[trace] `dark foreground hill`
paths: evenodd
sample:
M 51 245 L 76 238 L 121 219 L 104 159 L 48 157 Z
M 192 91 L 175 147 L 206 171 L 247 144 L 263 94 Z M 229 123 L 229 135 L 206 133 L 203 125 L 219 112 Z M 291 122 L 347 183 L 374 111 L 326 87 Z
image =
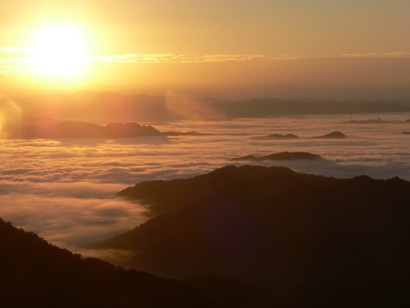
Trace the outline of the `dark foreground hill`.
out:
M 155 218 L 127 233 L 99 244 L 100 247 L 120 248 L 139 251 L 134 261 L 136 268 L 176 276 L 188 276 L 194 274 L 207 274 L 238 279 L 268 288 L 282 306 L 341 307 L 392 307 L 410 305 L 410 183 L 397 178 L 386 180 L 375 180 L 362 176 L 351 179 L 338 179 L 312 175 L 299 174 L 285 168 L 252 166 L 236 167 L 230 166 L 191 179 L 142 183 L 121 193 L 131 198 L 141 198 L 153 204 L 153 208 L 166 213 Z
M 254 306 L 269 307 L 271 301 L 266 291 L 260 290 L 236 282 L 197 277 L 181 281 L 161 278 L 145 273 L 132 270 L 128 271 L 97 259 L 91 258 L 84 259 L 78 255 L 51 245 L 33 233 L 28 233 L 17 229 L 0 219 L 0 307 L 232 307 L 250 307 Z

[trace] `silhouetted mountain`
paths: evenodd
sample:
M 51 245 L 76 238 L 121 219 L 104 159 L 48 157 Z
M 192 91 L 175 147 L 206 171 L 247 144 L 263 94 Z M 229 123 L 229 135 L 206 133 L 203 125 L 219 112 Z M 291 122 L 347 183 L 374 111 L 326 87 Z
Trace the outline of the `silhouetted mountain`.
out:
M 320 160 L 324 159 L 320 156 L 315 154 L 304 152 L 278 152 L 280 153 L 269 154 L 271 155 L 259 156 L 249 155 L 242 157 L 230 159 L 233 161 L 264 161 L 268 160 L 273 161 L 294 160 Z
M 78 92 L 73 94 L 57 95 L 43 95 L 32 97 L 16 97 L 12 100 L 26 116 L 35 117 L 43 117 L 100 123 L 113 122 L 170 121 L 184 119 L 213 118 L 262 117 L 280 115 L 332 114 L 348 114 L 402 112 L 410 112 L 410 104 L 398 101 L 386 102 L 369 101 L 349 102 L 343 102 L 332 100 L 307 100 L 268 98 L 261 98 L 233 101 L 203 97 L 199 98 L 179 96 L 152 96 L 143 94 L 137 95 L 128 95 L 104 92 Z
M 144 136 L 172 136 L 201 134 L 194 132 L 161 132 L 151 126 L 143 125 L 136 123 L 110 123 L 106 125 L 100 125 L 86 122 L 76 121 L 60 121 L 52 119 L 36 118 L 24 118 L 16 123 L 5 123 L 3 127 L 3 134 L 9 138 L 128 138 Z
M 328 139 L 338 139 L 347 138 L 347 136 L 341 132 L 339 131 L 335 131 L 321 136 L 312 137 L 314 138 L 316 138 L 321 139 L 319 138 Z
M 33 117 L 41 117 L 56 118 L 66 120 L 89 121 L 98 123 L 111 122 L 157 121 L 166 121 L 171 120 L 167 107 L 167 101 L 165 96 L 151 96 L 143 94 L 135 95 L 126 95 L 118 93 L 82 91 L 70 94 L 41 95 L 30 97 L 16 97 L 13 100 L 21 109 L 26 116 Z
M 358 120 L 351 120 L 344 123 L 353 124 L 388 124 L 395 123 L 399 123 L 402 121 L 394 120 L 385 120 L 378 118 L 374 119 L 370 119 Z
M 227 102 L 222 102 L 222 107 L 226 115 L 230 117 L 263 117 L 275 115 L 297 115 L 320 114 L 349 114 L 372 113 L 405 112 L 410 110 L 410 106 L 408 103 L 394 102 L 360 101 L 362 102 L 344 102 L 333 100 L 308 100 L 288 99 L 266 98 L 256 98 L 254 99 L 229 103 Z
M 272 306 L 272 300 L 266 291 L 232 281 L 200 277 L 191 278 L 183 281 L 161 278 L 145 273 L 132 270 L 125 270 L 100 260 L 92 258 L 85 259 L 78 255 L 51 245 L 33 233 L 28 233 L 18 229 L 0 219 L 0 307 L 7 307 L 252 307 L 256 306 L 267 307 Z
M 281 307 L 404 307 L 410 305 L 410 241 L 410 183 L 400 179 L 376 180 L 363 176 L 350 179 L 339 179 L 296 173 L 286 168 L 251 166 L 238 167 L 230 166 L 190 179 L 141 183 L 123 191 L 121 195 L 144 200 L 152 205 L 152 209 L 168 213 L 154 218 L 131 231 L 98 244 L 103 248 L 118 248 L 138 251 L 134 260 L 136 268 L 179 276 L 195 274 L 207 274 L 238 279 L 269 288 Z
M 268 138 L 285 139 L 293 139 L 300 138 L 296 135 L 292 134 L 281 135 L 283 134 L 272 134 L 267 136 Z
M 189 305 L 200 305 L 204 299 L 190 287 L 172 280 L 166 280 L 144 273 L 124 270 L 97 259 L 83 259 L 79 256 L 51 245 L 32 233 L 23 232 L 0 220 L 0 275 L 1 287 L 0 306 L 5 307 L 131 307 L 139 306 L 148 307 L 159 307 L 156 305 L 183 305 L 187 307 L 193 307 Z
M 295 139 L 299 138 L 299 136 L 292 134 L 271 134 L 271 135 L 256 137 L 254 138 L 257 139 L 276 139 L 280 140 L 287 139 Z

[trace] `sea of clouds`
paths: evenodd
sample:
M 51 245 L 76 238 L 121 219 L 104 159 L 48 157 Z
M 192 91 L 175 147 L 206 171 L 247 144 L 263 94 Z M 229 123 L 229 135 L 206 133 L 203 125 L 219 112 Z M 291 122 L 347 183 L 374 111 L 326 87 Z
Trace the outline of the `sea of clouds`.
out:
M 234 163 L 229 159 L 250 154 L 263 155 L 284 151 L 303 151 L 321 155 L 325 161 L 281 162 L 264 162 L 259 164 L 270 166 L 275 165 L 290 167 L 296 171 L 346 178 L 365 174 L 375 178 L 389 178 L 397 176 L 410 181 L 410 136 L 401 132 L 410 132 L 410 114 L 393 114 L 381 116 L 387 123 L 363 124 L 345 123 L 350 120 L 350 116 L 314 116 L 208 121 L 190 121 L 170 123 L 157 123 L 156 128 L 163 131 L 196 131 L 204 134 L 200 136 L 157 137 L 116 140 L 93 139 L 87 140 L 72 139 L 58 140 L 22 140 L 0 139 L 0 217 L 26 230 L 33 231 L 54 244 L 81 252 L 84 245 L 122 233 L 131 229 L 147 220 L 147 210 L 143 205 L 117 198 L 115 193 L 140 181 L 189 177 Z M 312 137 L 326 134 L 333 131 L 340 131 L 347 135 L 347 139 L 313 139 Z M 286 140 L 262 139 L 258 137 L 274 134 L 289 134 L 299 135 L 299 139 Z M 376 115 L 355 116 L 355 120 L 372 118 Z M 247 162 L 235 162 L 236 166 Z

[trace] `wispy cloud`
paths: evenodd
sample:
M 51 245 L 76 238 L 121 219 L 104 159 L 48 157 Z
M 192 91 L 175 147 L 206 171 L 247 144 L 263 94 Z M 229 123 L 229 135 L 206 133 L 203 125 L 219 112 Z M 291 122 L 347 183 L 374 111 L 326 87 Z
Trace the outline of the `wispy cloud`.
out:
M 269 56 L 261 54 L 206 54 L 200 55 L 168 53 L 126 53 L 122 54 L 115 54 L 94 56 L 89 56 L 83 60 L 89 64 L 101 63 L 122 64 L 189 64 L 212 63 L 238 62 L 242 62 L 260 60 L 275 61 L 300 59 L 297 57 L 286 55 L 279 55 Z M 30 49 L 21 47 L 0 47 L 0 72 L 5 73 L 17 73 L 30 71 L 30 63 L 29 59 Z
M 29 61 L 28 57 L 29 53 L 29 48 L 21 47 L 0 47 L 0 74 L 24 73 L 28 71 L 28 65 L 27 65 Z
M 266 56 L 258 54 L 249 55 L 237 54 L 218 54 L 196 55 L 191 55 L 168 53 L 129 53 L 127 54 L 108 55 L 104 56 L 90 57 L 90 61 L 95 62 L 120 63 L 144 63 L 142 64 L 159 63 L 169 64 L 176 63 L 207 63 L 230 62 L 238 62 L 255 60 L 268 58 Z
M 295 60 L 302 59 L 302 57 L 288 55 L 286 54 L 283 54 L 275 56 L 267 57 L 267 59 L 277 61 L 291 60 Z
M 342 55 L 343 57 L 348 58 L 410 58 L 410 51 L 389 51 L 391 52 L 374 53 L 376 52 L 360 53 L 346 53 Z
M 22 47 L 0 47 L 0 53 L 2 56 L 7 55 L 12 55 L 26 53 L 28 52 L 28 48 Z
M 1 207 L 0 211 L 3 218 L 11 221 L 18 226 L 22 227 L 29 231 L 33 231 L 38 233 L 46 239 L 64 247 L 75 245 L 79 245 L 110 237 L 127 231 L 146 220 L 145 216 L 146 210 L 143 206 L 120 199 L 116 198 L 79 198 L 68 196 L 55 196 L 51 198 L 45 195 L 37 194 L 33 195 L 29 194 L 8 194 L 0 196 Z

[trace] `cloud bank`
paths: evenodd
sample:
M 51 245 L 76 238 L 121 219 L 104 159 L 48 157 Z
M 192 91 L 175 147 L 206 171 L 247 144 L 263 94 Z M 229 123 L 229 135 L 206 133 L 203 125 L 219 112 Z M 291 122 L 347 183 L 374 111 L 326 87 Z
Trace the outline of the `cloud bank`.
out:
M 313 153 L 322 156 L 327 161 L 307 162 L 260 162 L 261 165 L 279 165 L 289 167 L 300 172 L 320 174 L 345 178 L 365 174 L 377 178 L 387 178 L 398 176 L 410 181 L 410 144 L 407 135 L 400 133 L 409 130 L 409 124 L 403 120 L 410 119 L 410 114 L 383 115 L 384 120 L 392 120 L 385 124 L 357 124 L 345 123 L 351 116 L 316 116 L 282 117 L 258 119 L 239 119 L 232 121 L 186 121 L 157 124 L 156 128 L 165 131 L 175 130 L 180 131 L 194 130 L 205 134 L 200 136 L 181 136 L 171 137 L 168 143 L 144 142 L 137 138 L 123 141 L 103 140 L 96 142 L 78 139 L 68 140 L 32 140 L 0 139 L 0 216 L 25 229 L 37 232 L 53 243 L 76 250 L 79 246 L 115 235 L 131 229 L 147 219 L 145 206 L 116 198 L 115 193 L 140 181 L 191 177 L 233 163 L 230 159 L 251 154 L 261 156 L 284 151 L 300 151 Z M 309 137 L 325 134 L 337 130 L 341 131 L 348 137 L 344 139 L 313 139 Z M 257 137 L 275 134 L 294 134 L 300 137 L 295 140 L 268 140 Z M 371 118 L 375 115 L 354 116 L 356 120 Z M 234 162 L 239 165 L 250 162 Z

